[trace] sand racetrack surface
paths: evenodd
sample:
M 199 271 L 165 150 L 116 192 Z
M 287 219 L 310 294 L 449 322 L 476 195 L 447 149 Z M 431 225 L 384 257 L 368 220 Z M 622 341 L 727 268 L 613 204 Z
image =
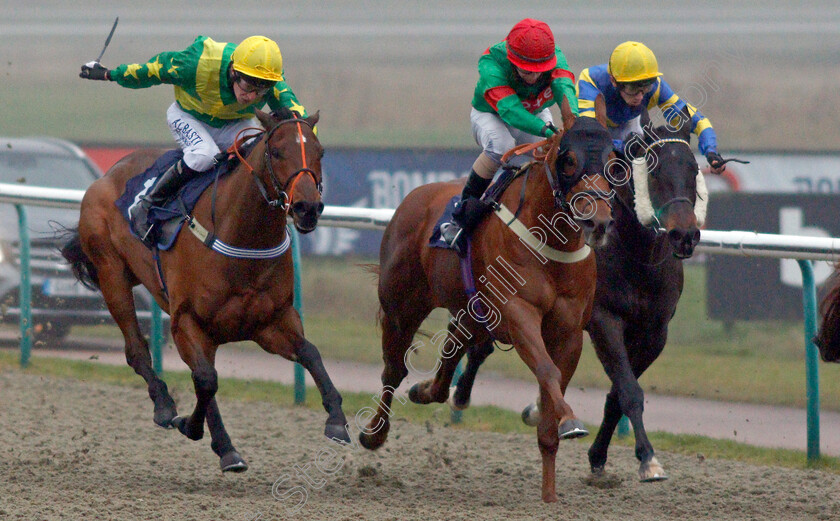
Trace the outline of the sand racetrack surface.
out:
M 498 520 L 521 519 L 581 520 L 726 519 L 840 519 L 840 476 L 818 471 L 799 471 L 663 453 L 657 455 L 671 476 L 667 482 L 640 484 L 636 478 L 637 463 L 630 448 L 613 447 L 606 479 L 590 482 L 585 443 L 562 442 L 558 454 L 558 503 L 547 505 L 539 501 L 540 465 L 535 436 L 480 433 L 401 421 L 396 409 L 389 440 L 378 452 L 334 445 L 321 436 L 326 414 L 302 408 L 283 408 L 265 403 L 221 402 L 220 407 L 233 442 L 251 467 L 245 474 L 221 474 L 207 434 L 200 442 L 191 442 L 175 431 L 158 428 L 152 424 L 152 405 L 144 390 L 6 371 L 0 374 L 0 520 L 262 520 L 287 519 L 340 520 Z M 193 396 L 176 396 L 181 414 L 191 411 Z

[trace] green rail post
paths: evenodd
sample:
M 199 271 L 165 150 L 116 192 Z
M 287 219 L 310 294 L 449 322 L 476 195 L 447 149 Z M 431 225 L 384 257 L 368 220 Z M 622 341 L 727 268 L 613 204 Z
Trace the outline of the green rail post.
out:
M 291 236 L 291 245 L 294 269 L 294 295 L 293 304 L 300 316 L 302 324 L 304 318 L 302 297 L 301 272 L 301 263 L 299 243 L 299 237 L 297 231 L 291 227 L 286 227 Z M 297 405 L 303 404 L 306 398 L 305 377 L 305 369 L 298 363 L 294 363 L 294 403 Z
M 32 328 L 31 303 L 31 281 L 30 258 L 30 243 L 28 229 L 27 213 L 25 207 L 20 204 L 15 204 L 19 220 L 19 231 L 20 245 L 19 264 L 21 275 L 19 291 L 20 329 L 21 333 L 20 356 L 20 367 L 27 367 L 30 359 L 33 335 Z
M 807 431 L 807 458 L 809 462 L 813 462 L 820 458 L 819 392 L 818 349 L 812 340 L 817 332 L 817 309 L 816 288 L 811 260 L 798 260 L 799 265 L 802 272 L 803 288 L 803 301 L 805 348 L 806 361 Z
M 162 313 L 161 309 L 155 300 L 152 297 L 151 312 L 151 352 L 153 363 L 153 369 L 158 376 L 163 375 L 163 357 L 162 352 L 163 342 Z
M 451 385 L 456 386 L 463 372 L 463 365 L 464 363 L 462 359 L 456 367 L 452 380 Z M 462 417 L 463 411 L 451 409 L 450 419 L 451 423 L 456 424 L 460 423 L 462 421 Z
M 630 429 L 629 418 L 623 414 L 619 421 L 617 429 L 617 434 L 619 438 L 624 438 L 628 437 L 630 433 Z

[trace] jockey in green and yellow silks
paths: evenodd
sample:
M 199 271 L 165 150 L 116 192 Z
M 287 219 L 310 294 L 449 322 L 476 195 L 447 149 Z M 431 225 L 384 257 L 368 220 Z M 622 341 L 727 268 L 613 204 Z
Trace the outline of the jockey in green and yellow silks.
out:
M 82 66 L 80 77 L 95 80 L 111 80 L 124 87 L 136 89 L 165 84 L 174 85 L 175 102 L 167 109 L 167 121 L 172 135 L 184 152 L 183 158 L 165 172 L 129 211 L 142 239 L 147 235 L 149 229 L 144 217 L 152 205 L 160 205 L 196 173 L 208 170 L 218 161 L 221 151 L 229 149 L 242 129 L 261 126 L 254 111 L 267 105 L 272 110 L 289 109 L 304 118 L 307 113 L 284 80 L 282 55 L 276 43 L 265 36 L 252 36 L 237 44 L 213 41 L 210 37 L 200 36 L 184 51 L 158 53 L 145 63 L 123 64 L 111 70 L 94 61 Z

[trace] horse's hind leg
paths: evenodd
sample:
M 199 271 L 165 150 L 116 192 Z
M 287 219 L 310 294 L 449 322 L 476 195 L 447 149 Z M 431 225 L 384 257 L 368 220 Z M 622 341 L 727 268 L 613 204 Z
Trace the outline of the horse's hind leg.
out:
M 148 344 L 141 331 L 137 318 L 129 272 L 127 266 L 118 259 L 116 252 L 107 253 L 107 248 L 95 248 L 97 259 L 92 259 L 98 267 L 100 286 L 104 299 L 111 314 L 124 336 L 126 360 L 129 366 L 146 381 L 149 395 L 154 403 L 154 423 L 162 427 L 171 428 L 171 420 L 177 416 L 176 405 L 169 392 L 166 384 L 154 372 Z
M 394 395 L 401 382 L 408 374 L 405 358 L 415 334 L 423 320 L 431 310 L 422 310 L 409 323 L 398 322 L 391 316 L 383 312 L 381 321 L 382 331 L 382 343 L 384 367 L 381 378 L 383 387 L 379 397 L 379 403 L 376 413 L 359 435 L 360 444 L 370 450 L 378 449 L 386 441 L 390 425 L 391 406 Z M 405 398 L 397 397 L 404 404 Z
M 442 403 L 449 398 L 451 382 L 460 361 L 467 352 L 465 345 L 469 345 L 469 340 L 463 337 L 462 326 L 456 325 L 455 319 L 450 319 L 446 334 L 439 333 L 433 337 L 433 342 L 436 338 L 440 344 L 437 349 L 440 356 L 440 367 L 432 379 L 420 382 L 411 387 L 408 394 L 409 398 L 413 403 L 426 404 L 435 402 Z

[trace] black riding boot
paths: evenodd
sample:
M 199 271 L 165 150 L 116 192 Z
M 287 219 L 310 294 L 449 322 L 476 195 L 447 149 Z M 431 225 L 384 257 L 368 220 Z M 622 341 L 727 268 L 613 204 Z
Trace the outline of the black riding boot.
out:
M 443 240 L 461 254 L 465 254 L 465 239 L 479 223 L 490 208 L 479 200 L 493 179 L 485 179 L 472 170 L 461 195 L 461 200 L 455 204 L 452 222 L 441 225 L 441 235 Z
M 154 244 L 154 238 L 151 233 L 152 227 L 148 221 L 148 212 L 154 206 L 162 206 L 190 179 L 197 173 L 183 163 L 183 159 L 179 159 L 174 165 L 164 172 L 147 193 L 134 205 L 129 210 L 129 215 L 138 235 L 145 244 L 151 248 Z

